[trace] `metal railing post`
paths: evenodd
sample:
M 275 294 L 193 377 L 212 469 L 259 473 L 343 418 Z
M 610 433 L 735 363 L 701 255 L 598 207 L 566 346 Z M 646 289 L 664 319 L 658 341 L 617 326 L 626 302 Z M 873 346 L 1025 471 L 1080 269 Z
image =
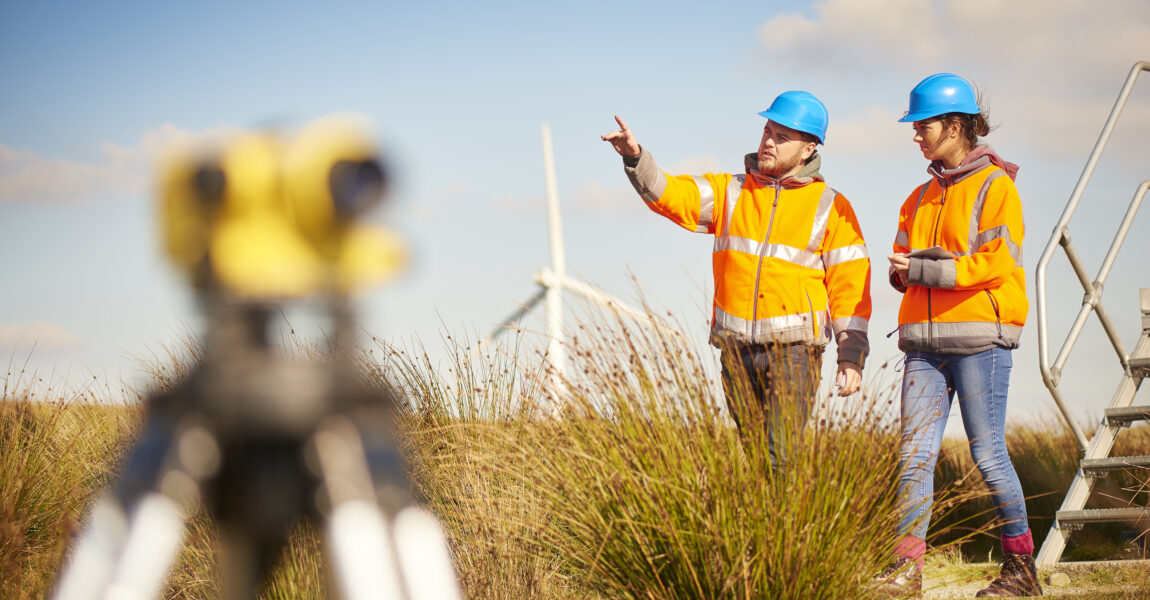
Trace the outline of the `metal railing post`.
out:
M 1129 228 L 1129 219 L 1136 206 L 1130 208 L 1096 281 L 1088 282 L 1070 243 L 1067 226 L 1110 138 L 1137 78 L 1142 71 L 1150 70 L 1150 61 L 1138 61 L 1132 68 L 1073 191 L 1036 268 L 1036 305 L 1038 321 L 1039 365 L 1043 380 L 1067 424 L 1077 439 L 1081 450 L 1086 450 L 1088 440 L 1071 413 L 1058 389 L 1058 382 L 1065 359 L 1080 334 L 1084 320 L 1091 310 L 1097 313 L 1124 366 L 1128 358 L 1100 304 L 1100 288 L 1111 267 L 1117 249 Z M 1046 271 L 1055 250 L 1060 244 L 1064 248 L 1087 294 L 1082 311 L 1064 344 L 1055 368 L 1051 367 L 1049 360 L 1046 301 Z M 1145 182 L 1136 196 L 1135 204 L 1139 203 L 1145 192 Z

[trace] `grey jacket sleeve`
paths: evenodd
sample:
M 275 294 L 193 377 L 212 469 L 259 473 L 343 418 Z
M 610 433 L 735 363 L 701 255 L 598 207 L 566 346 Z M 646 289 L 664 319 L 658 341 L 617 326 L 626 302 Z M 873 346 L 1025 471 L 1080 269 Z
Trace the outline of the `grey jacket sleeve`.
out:
M 636 191 L 645 202 L 650 203 L 658 201 L 666 187 L 666 179 L 664 174 L 657 166 L 651 154 L 640 146 L 640 154 L 636 157 L 631 158 L 623 157 L 624 170 Z
M 869 353 L 869 342 L 866 332 L 852 329 L 847 329 L 838 333 L 836 337 L 837 353 L 837 363 L 849 362 L 857 364 L 860 370 L 863 368 L 866 358 Z
M 926 259 L 912 256 L 909 260 L 907 283 L 926 287 L 946 289 L 953 289 L 956 284 L 956 264 L 954 259 Z

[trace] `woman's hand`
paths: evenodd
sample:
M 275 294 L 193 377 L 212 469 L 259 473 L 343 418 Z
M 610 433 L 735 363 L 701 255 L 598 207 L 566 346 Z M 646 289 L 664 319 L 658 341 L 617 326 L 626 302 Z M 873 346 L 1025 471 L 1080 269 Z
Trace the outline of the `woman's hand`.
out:
M 894 253 L 887 256 L 890 266 L 890 272 L 898 275 L 899 281 L 906 288 L 909 266 L 909 258 L 908 254 L 902 253 Z

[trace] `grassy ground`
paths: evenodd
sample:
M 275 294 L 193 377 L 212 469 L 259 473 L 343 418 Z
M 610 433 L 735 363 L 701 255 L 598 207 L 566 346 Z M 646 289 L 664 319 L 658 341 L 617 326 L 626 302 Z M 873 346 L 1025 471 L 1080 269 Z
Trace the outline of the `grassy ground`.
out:
M 1063 563 L 1052 569 L 1039 569 L 1039 575 L 1044 591 L 1044 596 L 1109 600 L 1150 600 L 1150 586 L 1146 585 L 1150 577 L 1150 563 L 1143 561 L 1119 561 L 1115 562 Z M 928 561 L 924 586 L 924 597 L 930 599 L 945 599 L 970 598 L 998 575 L 998 565 L 987 563 L 967 563 L 952 555 L 941 554 Z
M 397 418 L 416 496 L 440 517 L 451 540 L 454 560 L 467 598 L 866 598 L 866 582 L 891 555 L 897 512 L 895 487 L 897 439 L 890 425 L 891 398 L 881 393 L 821 412 L 808 428 L 791 427 L 792 459 L 784 470 L 771 465 L 756 427 L 740 438 L 702 358 L 673 338 L 611 320 L 581 327 L 568 352 L 573 364 L 563 405 L 555 408 L 542 356 L 510 346 L 482 351 L 447 338 L 455 362 L 437 366 L 422 352 L 379 346 L 364 356 L 364 369 L 379 382 L 397 388 L 406 400 Z M 0 583 L 5 598 L 43 598 L 94 498 L 116 474 L 119 461 L 137 433 L 143 413 L 139 408 L 80 402 L 26 377 L 8 374 L 0 407 Z M 928 579 L 930 598 L 968 597 L 993 575 L 994 524 L 963 441 L 949 441 L 940 462 Z M 1060 428 L 1045 424 L 1011 424 L 1009 445 L 1030 500 L 1031 524 L 1039 544 L 1077 463 L 1075 444 Z M 321 537 L 312 525 L 299 526 L 262 598 L 324 598 L 330 590 Z M 192 519 L 185 547 L 169 580 L 168 598 L 218 598 L 217 535 L 207 514 Z M 1102 598 L 1147 598 L 1145 567 L 1108 567 L 1091 573 L 1071 572 L 1069 586 L 1047 586 L 1052 595 L 1088 590 Z M 1103 538 L 1072 538 L 1072 554 L 1144 554 L 1145 535 L 1129 543 L 1116 531 Z M 1134 474 L 1104 485 L 1102 502 L 1146 503 L 1147 477 Z M 171 387 L 182 376 L 186 359 L 169 355 L 156 367 L 156 388 Z M 1150 433 L 1143 427 L 1118 436 L 1128 451 L 1150 447 Z M 747 406 L 744 423 L 762 418 Z M 1101 549 L 1099 539 L 1121 542 Z

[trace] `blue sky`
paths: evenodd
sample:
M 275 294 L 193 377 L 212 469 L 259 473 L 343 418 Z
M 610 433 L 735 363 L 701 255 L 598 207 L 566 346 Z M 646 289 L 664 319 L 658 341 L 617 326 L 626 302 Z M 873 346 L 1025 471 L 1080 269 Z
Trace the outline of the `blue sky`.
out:
M 875 267 L 870 380 L 890 382 L 898 375 L 879 366 L 900 356 L 891 338 L 898 296 L 882 281 L 899 205 L 926 172 L 902 115 L 910 88 L 927 74 L 948 70 L 966 76 L 982 89 L 996 130 L 987 141 L 1021 169 L 1018 180 L 1027 226 L 1025 253 L 1032 315 L 1015 360 L 1011 418 L 1052 419 L 1054 409 L 1038 373 L 1033 277 L 1036 264 L 1132 64 L 1150 58 L 1150 5 L 1141 0 L 1112 0 L 1103 12 L 1087 1 L 829 0 L 822 2 L 735 2 L 704 9 L 686 2 L 476 3 L 102 3 L 0 3 L 0 350 L 48 380 L 140 381 L 139 362 L 199 323 L 190 296 L 158 252 L 151 183 L 154 157 L 169 141 L 235 128 L 300 125 L 326 114 L 351 111 L 368 117 L 398 175 L 389 206 L 377 216 L 406 237 L 414 260 L 404 277 L 361 298 L 362 325 L 371 334 L 405 344 L 417 339 L 435 352 L 443 332 L 474 336 L 485 333 L 535 290 L 531 275 L 549 262 L 540 125 L 552 130 L 569 271 L 626 300 L 636 299 L 635 280 L 702 344 L 709 319 L 710 238 L 681 230 L 643 208 L 622 174 L 618 157 L 599 139 L 621 114 L 666 171 L 681 173 L 741 170 L 742 155 L 757 148 L 764 109 L 779 91 L 805 88 L 823 99 L 832 114 L 822 172 L 856 207 Z M 1150 81 L 1141 78 L 1070 231 L 1092 275 L 1138 183 L 1149 176 L 1145 141 L 1150 133 Z M 1120 371 L 1097 321 L 1091 321 L 1068 367 L 1064 385 L 1084 422 L 1107 405 Z M 1104 299 L 1130 351 L 1139 332 L 1137 287 L 1150 285 L 1144 261 L 1150 254 L 1150 218 L 1142 214 L 1114 269 Z M 1060 253 L 1050 271 L 1051 353 L 1058 351 L 1082 293 Z M 297 329 L 308 330 L 309 314 L 290 317 Z

